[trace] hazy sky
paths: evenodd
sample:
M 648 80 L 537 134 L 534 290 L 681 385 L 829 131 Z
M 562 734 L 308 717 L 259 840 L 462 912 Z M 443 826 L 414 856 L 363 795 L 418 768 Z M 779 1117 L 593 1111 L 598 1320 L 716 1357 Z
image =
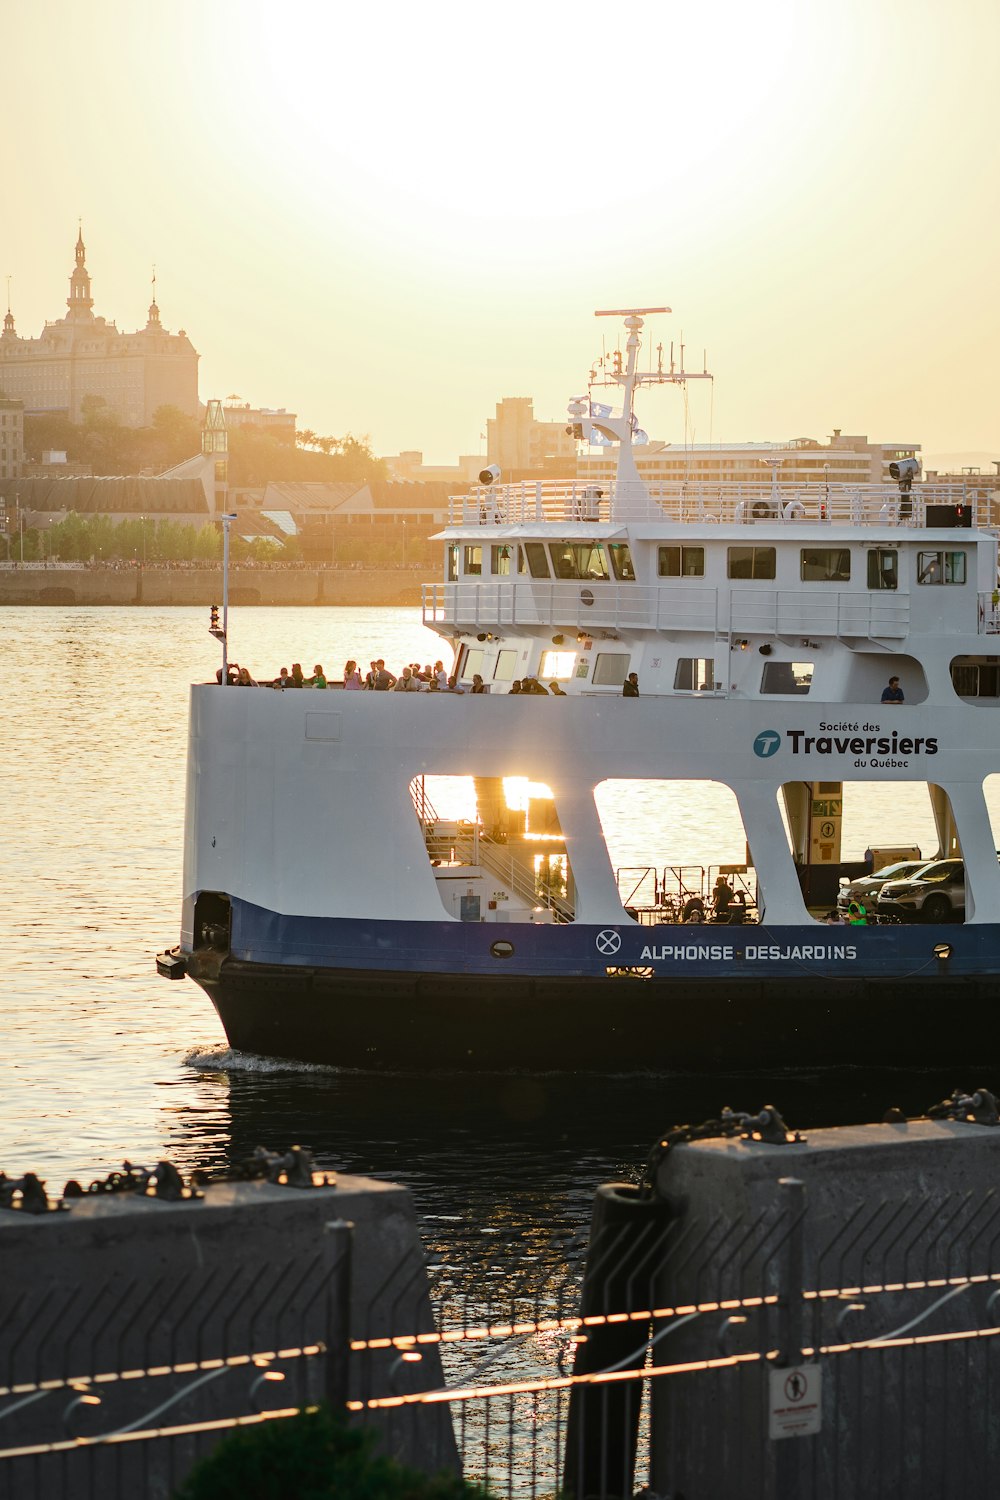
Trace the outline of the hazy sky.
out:
M 64 313 L 78 218 L 82 218 L 96 311 L 128 330 L 145 324 L 153 262 L 164 326 L 186 329 L 201 357 L 200 393 L 296 410 L 301 425 L 329 434 L 367 433 L 381 454 L 417 447 L 436 462 L 473 452 L 499 397 L 533 394 L 537 416 L 560 419 L 610 329 L 592 319 L 594 308 L 666 303 L 675 310 L 654 329 L 665 341 L 685 335 L 692 365 L 707 347 L 715 389 L 692 387 L 687 432 L 696 440 L 822 437 L 833 429 L 922 443 L 927 454 L 1000 454 L 997 396 L 1000 149 L 994 71 L 1000 36 L 998 0 L 699 0 L 695 3 L 410 3 L 277 0 L 0 0 L 4 134 L 0 261 L 21 335 Z M 669 390 L 646 398 L 638 414 L 653 436 L 684 440 L 683 399 Z

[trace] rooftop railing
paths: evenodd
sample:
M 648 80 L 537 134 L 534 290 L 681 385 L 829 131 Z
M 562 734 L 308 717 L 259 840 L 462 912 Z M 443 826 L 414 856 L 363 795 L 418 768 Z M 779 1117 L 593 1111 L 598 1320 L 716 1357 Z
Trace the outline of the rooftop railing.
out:
M 718 484 L 697 481 L 659 484 L 530 481 L 483 490 L 449 499 L 449 524 L 487 527 L 532 524 L 667 522 L 687 524 L 841 524 L 919 528 L 928 524 L 928 506 L 959 506 L 972 515 L 972 526 L 992 525 L 991 491 L 978 483 L 923 483 L 909 495 L 901 495 L 895 484 L 773 484 L 765 477 L 758 483 Z
M 902 640 L 910 631 L 910 596 L 904 591 L 841 591 L 810 594 L 794 589 L 723 589 L 665 583 L 652 587 L 630 584 L 527 581 L 440 584 L 424 586 L 423 595 L 424 624 L 451 624 L 463 629 L 538 626 L 586 633 L 623 630 L 694 631 L 716 635 L 753 634 L 799 637 L 816 635 L 847 639 Z M 985 619 L 995 622 L 989 629 L 1000 629 L 994 607 L 993 613 L 981 607 L 979 632 L 986 632 Z

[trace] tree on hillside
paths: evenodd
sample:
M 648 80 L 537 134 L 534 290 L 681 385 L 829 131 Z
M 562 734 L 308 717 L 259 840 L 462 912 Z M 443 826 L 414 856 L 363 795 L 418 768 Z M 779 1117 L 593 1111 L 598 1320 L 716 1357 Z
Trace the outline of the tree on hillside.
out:
M 65 416 L 58 414 L 26 414 L 24 418 L 24 447 L 26 459 L 33 462 L 41 462 L 42 452 L 53 451 L 66 452 L 70 461 L 79 461 L 82 451 L 82 435 L 80 429 Z
M 272 481 L 326 482 L 355 481 L 362 483 L 387 477 L 386 464 L 372 453 L 368 437 L 322 438 L 310 433 L 314 447 L 307 447 L 300 441 L 294 449 L 267 434 L 247 428 L 236 428 L 229 432 L 230 468 L 230 484 L 240 487 L 261 487 Z M 341 451 L 330 451 L 337 445 Z
M 171 467 L 198 454 L 201 446 L 201 427 L 198 419 L 183 412 L 176 405 L 163 404 L 154 411 L 151 428 L 147 430 L 158 447 L 161 467 Z

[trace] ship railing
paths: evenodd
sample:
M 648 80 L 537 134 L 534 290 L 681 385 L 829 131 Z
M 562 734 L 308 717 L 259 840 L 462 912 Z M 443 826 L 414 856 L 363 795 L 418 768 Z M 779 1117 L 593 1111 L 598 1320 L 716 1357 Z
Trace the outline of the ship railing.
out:
M 901 494 L 894 482 L 857 484 L 802 481 L 773 484 L 765 477 L 759 482 L 712 483 L 695 479 L 669 482 L 602 482 L 598 480 L 524 481 L 449 498 L 449 525 L 492 527 L 544 523 L 558 524 L 588 522 L 595 524 L 666 521 L 694 525 L 719 524 L 848 525 L 916 528 L 947 523 L 941 512 L 928 514 L 928 507 L 955 507 L 955 525 L 992 526 L 995 493 L 982 484 L 923 482 L 909 494 Z
M 980 592 L 978 596 L 978 633 L 989 635 L 1000 634 L 1000 590 L 994 590 L 990 592 Z
M 666 581 L 654 587 L 632 583 L 515 581 L 493 581 L 428 585 L 423 588 L 423 618 L 426 624 L 449 624 L 465 630 L 495 631 L 507 627 L 543 627 L 589 638 L 601 632 L 645 630 L 707 632 L 717 635 L 821 636 L 846 639 L 903 640 L 910 629 L 910 597 L 905 591 L 879 590 L 871 591 L 768 589 L 757 585 L 729 590 Z M 990 595 L 980 597 L 980 619 L 997 618 L 986 610 Z
M 536 881 L 512 847 L 492 837 L 478 821 L 439 819 L 422 788 L 415 782 L 411 787 L 411 795 L 423 826 L 425 843 L 430 859 L 452 864 L 483 867 L 498 878 L 513 895 L 530 907 L 542 907 L 551 911 L 559 922 L 571 922 L 575 915 L 573 902 Z

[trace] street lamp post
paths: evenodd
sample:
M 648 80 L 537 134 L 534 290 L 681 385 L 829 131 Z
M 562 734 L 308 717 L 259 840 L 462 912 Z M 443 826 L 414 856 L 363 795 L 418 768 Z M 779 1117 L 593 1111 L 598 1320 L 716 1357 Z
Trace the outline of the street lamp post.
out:
M 222 639 L 223 661 L 222 685 L 228 685 L 228 614 L 230 531 L 231 522 L 237 518 L 235 513 L 224 513 L 222 517 L 223 531 L 223 598 Z

